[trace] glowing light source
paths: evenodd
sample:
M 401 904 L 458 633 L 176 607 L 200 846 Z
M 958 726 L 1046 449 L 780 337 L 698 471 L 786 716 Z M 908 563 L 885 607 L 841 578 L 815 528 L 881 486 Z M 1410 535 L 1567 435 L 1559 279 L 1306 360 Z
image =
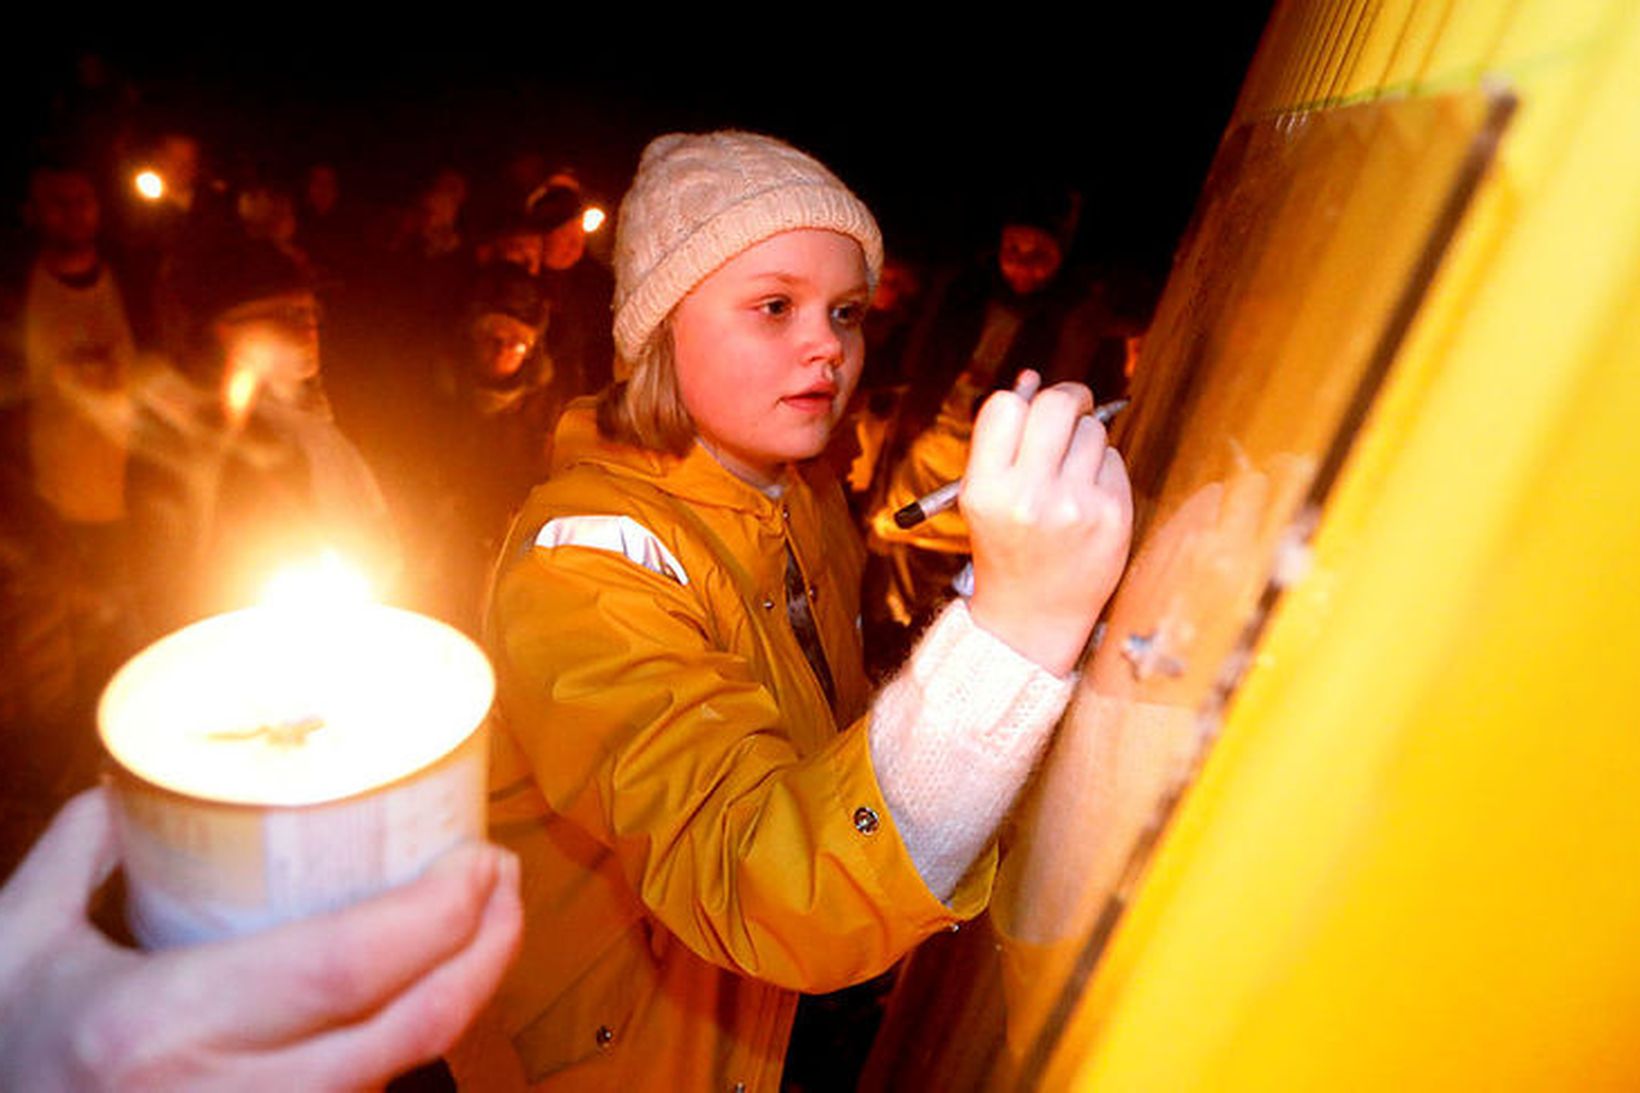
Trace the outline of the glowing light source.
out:
M 137 193 L 146 200 L 153 201 L 159 200 L 165 194 L 165 184 L 162 176 L 152 169 L 143 169 L 136 174 L 133 181 Z
M 482 652 L 459 632 L 426 617 L 368 602 L 297 610 L 294 601 L 211 617 L 159 640 L 121 668 L 106 691 L 98 714 L 102 737 L 120 766 L 150 783 L 202 800 L 292 806 L 337 800 L 390 783 L 437 760 L 468 737 L 483 719 L 493 695 L 493 676 Z
M 243 423 L 249 412 L 260 384 L 260 377 L 254 369 L 247 368 L 234 371 L 229 377 L 224 396 L 229 420 L 237 426 Z
M 606 214 L 602 209 L 596 206 L 589 206 L 582 214 L 582 227 L 584 232 L 589 234 L 598 231 L 606 221 Z
M 112 780 L 128 881 L 127 917 L 142 944 L 157 947 L 235 935 L 354 901 L 418 875 L 434 857 L 458 842 L 483 838 L 486 740 L 484 720 L 494 695 L 494 676 L 483 653 L 466 636 L 436 620 L 368 601 L 368 581 L 333 552 L 279 574 L 261 605 L 203 620 L 158 640 L 122 667 L 105 690 L 97 715 L 101 737 L 117 765 Z
M 373 600 L 372 582 L 363 571 L 347 562 L 333 550 L 327 549 L 310 562 L 291 565 L 277 572 L 265 585 L 261 602 L 265 606 L 282 610 L 291 609 L 315 611 L 326 611 L 369 603 Z

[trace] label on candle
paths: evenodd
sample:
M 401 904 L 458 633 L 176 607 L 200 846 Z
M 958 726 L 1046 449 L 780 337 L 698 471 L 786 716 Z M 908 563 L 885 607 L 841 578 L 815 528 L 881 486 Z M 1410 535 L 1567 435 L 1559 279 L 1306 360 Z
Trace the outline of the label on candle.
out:
M 476 747 L 421 777 L 357 799 L 304 809 L 283 809 L 268 813 L 264 822 L 266 883 L 269 905 L 285 917 L 345 905 L 361 896 L 412 878 L 433 858 L 461 839 L 484 831 L 484 756 Z
M 165 877 L 165 888 L 179 901 L 203 899 L 246 906 L 255 906 L 266 900 L 266 880 L 260 864 L 262 858 L 264 813 L 253 809 L 211 810 L 183 807 L 176 797 L 138 784 L 117 780 L 119 808 L 115 812 L 127 877 Z
M 117 818 L 128 883 L 128 917 L 135 937 L 146 947 L 159 948 L 245 934 L 288 920 L 337 908 L 414 878 L 450 846 L 483 837 L 487 734 L 481 727 L 448 756 L 414 776 L 347 800 L 302 807 L 250 807 L 186 798 L 122 774 L 114 778 Z

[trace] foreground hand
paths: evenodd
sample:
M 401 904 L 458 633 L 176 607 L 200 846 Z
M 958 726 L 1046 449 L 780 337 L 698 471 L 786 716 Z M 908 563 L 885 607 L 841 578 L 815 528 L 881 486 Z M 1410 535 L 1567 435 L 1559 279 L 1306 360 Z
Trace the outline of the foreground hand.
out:
M 1119 579 L 1127 557 L 1132 518 L 1131 493 L 1120 454 L 1107 446 L 1106 430 L 1092 415 L 1092 394 L 1084 385 L 1064 383 L 1038 392 L 1039 378 L 1027 371 L 1014 391 L 998 391 L 986 401 L 976 420 L 960 504 L 970 531 L 975 578 L 970 610 L 975 623 L 1060 677 L 1073 670 L 1100 612 Z
M 516 949 L 521 921 L 516 860 L 493 847 L 469 845 L 451 850 L 414 882 L 351 907 L 242 938 L 156 953 L 141 953 L 115 946 L 87 923 L 87 898 L 110 872 L 115 856 L 107 798 L 93 789 L 67 804 L 0 894 L 0 1073 L 5 1087 L 30 1090 L 242 1088 L 329 1089 L 369 1087 L 445 1052 L 488 998 Z

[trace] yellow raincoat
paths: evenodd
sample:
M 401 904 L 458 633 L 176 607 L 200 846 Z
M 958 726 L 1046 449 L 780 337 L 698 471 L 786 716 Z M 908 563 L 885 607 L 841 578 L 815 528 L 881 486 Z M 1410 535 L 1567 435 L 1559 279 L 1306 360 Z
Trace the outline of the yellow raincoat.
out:
M 857 622 L 861 553 L 837 485 L 812 466 L 789 472 L 783 497 L 774 500 L 728 473 L 698 445 L 683 459 L 624 447 L 599 438 L 589 403 L 568 410 L 555 441 L 555 475 L 531 495 L 514 526 L 500 564 L 486 633 L 501 683 L 492 778 L 491 836 L 521 854 L 526 918 L 524 949 L 490 1011 L 451 1057 L 463 1088 L 545 1087 L 610 1090 L 775 1090 L 799 993 L 831 991 L 881 973 L 928 934 L 978 913 L 988 897 L 994 859 L 982 858 L 945 906 L 927 890 L 895 829 L 872 769 Z M 788 542 L 799 564 L 838 697 L 832 710 L 787 621 L 785 576 Z

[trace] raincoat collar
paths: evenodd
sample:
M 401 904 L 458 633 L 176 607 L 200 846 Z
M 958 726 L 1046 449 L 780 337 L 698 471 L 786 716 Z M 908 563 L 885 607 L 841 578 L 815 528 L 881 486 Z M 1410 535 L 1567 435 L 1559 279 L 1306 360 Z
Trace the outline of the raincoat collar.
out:
M 724 507 L 778 520 L 782 502 L 734 475 L 701 445 L 695 442 L 684 457 L 643 449 L 607 439 L 599 433 L 596 422 L 596 398 L 587 397 L 572 402 L 561 416 L 554 438 L 552 475 L 557 475 L 577 465 L 591 465 L 615 476 L 643 481 L 690 503 Z M 789 465 L 784 472 L 783 491 L 789 489 L 799 476 Z

